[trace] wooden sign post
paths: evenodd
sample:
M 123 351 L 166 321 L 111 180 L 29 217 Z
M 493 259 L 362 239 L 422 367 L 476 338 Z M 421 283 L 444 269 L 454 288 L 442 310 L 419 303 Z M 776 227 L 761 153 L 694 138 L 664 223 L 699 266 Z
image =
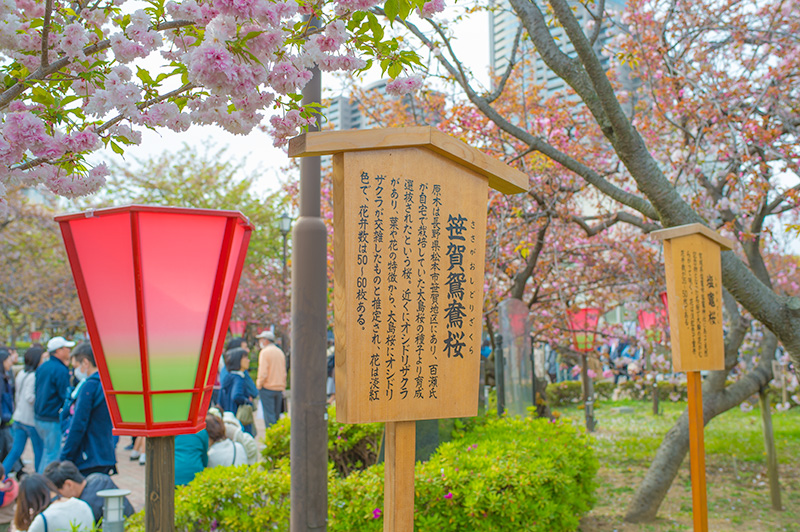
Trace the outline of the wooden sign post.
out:
M 290 140 L 289 156 L 333 155 L 334 213 L 334 292 L 337 406 L 337 420 L 346 423 L 385 422 L 386 447 L 384 531 L 413 531 L 414 507 L 415 420 L 477 416 L 481 337 L 486 216 L 489 186 L 506 194 L 526 191 L 528 176 L 431 127 L 393 129 L 311 132 Z
M 665 272 L 667 291 L 668 311 L 674 370 L 687 372 L 691 483 L 692 488 L 694 531 L 708 531 L 707 493 L 705 479 L 704 426 L 701 371 L 725 369 L 722 321 L 721 261 L 720 251 L 732 249 L 733 243 L 701 224 L 690 224 L 658 231 L 652 233 L 664 242 Z

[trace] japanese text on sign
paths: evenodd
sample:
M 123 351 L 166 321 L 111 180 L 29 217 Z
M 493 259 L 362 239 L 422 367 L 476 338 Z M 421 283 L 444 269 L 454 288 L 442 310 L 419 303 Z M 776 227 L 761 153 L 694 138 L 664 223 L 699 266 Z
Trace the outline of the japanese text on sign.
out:
M 482 292 L 476 289 L 481 280 L 476 278 L 476 222 L 454 205 L 448 205 L 440 185 L 420 179 L 394 177 L 361 171 L 359 187 L 357 253 L 353 258 L 357 273 L 355 291 L 357 323 L 370 338 L 368 401 L 396 401 L 437 399 L 441 359 L 460 359 L 475 355 L 479 346 L 473 330 L 476 324 L 475 308 L 480 308 Z

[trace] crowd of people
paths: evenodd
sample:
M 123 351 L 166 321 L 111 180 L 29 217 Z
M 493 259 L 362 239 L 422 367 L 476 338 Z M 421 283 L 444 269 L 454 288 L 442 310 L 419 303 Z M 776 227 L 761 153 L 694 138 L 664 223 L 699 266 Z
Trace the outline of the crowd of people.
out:
M 17 530 L 34 532 L 89 531 L 103 519 L 103 501 L 97 492 L 117 487 L 112 478 L 117 472 L 117 444 L 91 344 L 87 341 L 77 344 L 62 337 L 53 337 L 43 346 L 35 344 L 24 353 L 22 370 L 13 372 L 19 357 L 14 349 L 0 347 L 0 458 L 0 532 L 8 530 L 12 521 Z M 273 332 L 265 331 L 257 336 L 260 348 L 258 373 L 255 383 L 249 374 L 249 349 L 244 338 L 235 338 L 229 342 L 220 363 L 219 379 L 206 420 L 206 427 L 198 433 L 175 436 L 175 485 L 187 484 L 204 468 L 253 464 L 258 458 L 254 420 L 255 402 L 260 400 L 266 427 L 275 424 L 284 408 L 283 395 L 286 385 L 287 366 L 285 355 L 276 344 Z M 131 450 L 130 459 L 146 464 L 145 439 L 139 436 L 126 448 Z M 26 471 L 21 457 L 29 441 L 33 452 L 33 471 Z M 133 515 L 134 509 L 129 500 L 124 498 L 124 516 Z

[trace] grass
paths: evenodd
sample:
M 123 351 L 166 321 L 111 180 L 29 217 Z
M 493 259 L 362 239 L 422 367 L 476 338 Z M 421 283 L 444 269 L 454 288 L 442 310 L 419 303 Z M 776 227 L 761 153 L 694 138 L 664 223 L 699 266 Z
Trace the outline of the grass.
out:
M 749 413 L 735 408 L 713 419 L 705 430 L 709 530 L 745 532 L 758 531 L 800 531 L 800 465 L 796 462 L 800 454 L 800 409 L 772 413 L 774 436 L 778 454 L 783 512 L 771 510 L 760 412 L 757 407 Z M 662 504 L 656 522 L 644 524 L 630 524 L 623 521 L 626 508 L 647 470 L 665 434 L 675 423 L 686 407 L 685 403 L 662 403 L 662 414 L 654 417 L 650 403 L 628 400 L 598 403 L 595 414 L 599 424 L 595 434 L 595 444 L 601 468 L 598 474 L 597 505 L 583 521 L 581 531 L 618 532 L 647 531 L 659 532 L 692 530 L 692 498 L 688 459 L 684 460 L 677 477 Z M 583 425 L 583 410 L 574 406 L 558 409 L 562 416 Z M 631 413 L 620 413 L 619 407 L 633 408 Z

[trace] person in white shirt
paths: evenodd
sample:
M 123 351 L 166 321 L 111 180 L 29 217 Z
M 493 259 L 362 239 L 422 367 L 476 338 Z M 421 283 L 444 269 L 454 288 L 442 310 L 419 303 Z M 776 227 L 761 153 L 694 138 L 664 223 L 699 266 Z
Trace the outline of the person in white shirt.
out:
M 13 413 L 13 420 L 12 429 L 14 440 L 13 445 L 7 456 L 3 460 L 3 466 L 7 472 L 11 472 L 23 453 L 26 443 L 30 439 L 34 453 L 34 467 L 38 471 L 43 453 L 43 442 L 35 428 L 34 409 L 36 370 L 42 362 L 46 361 L 49 356 L 42 346 L 33 346 L 24 353 L 24 368 L 16 376 L 16 384 L 15 409 Z
M 210 468 L 218 466 L 231 466 L 247 464 L 247 457 L 245 449 L 242 445 L 227 438 L 226 433 L 225 426 L 222 420 L 213 414 L 209 413 L 206 418 L 206 428 L 209 438 L 208 463 L 207 467 Z
M 56 487 L 47 478 L 40 474 L 32 474 L 25 477 L 20 484 L 14 523 L 17 530 L 32 532 L 92 532 L 94 525 L 94 516 L 90 506 L 84 501 L 74 498 L 66 498 L 54 499 L 57 495 Z

